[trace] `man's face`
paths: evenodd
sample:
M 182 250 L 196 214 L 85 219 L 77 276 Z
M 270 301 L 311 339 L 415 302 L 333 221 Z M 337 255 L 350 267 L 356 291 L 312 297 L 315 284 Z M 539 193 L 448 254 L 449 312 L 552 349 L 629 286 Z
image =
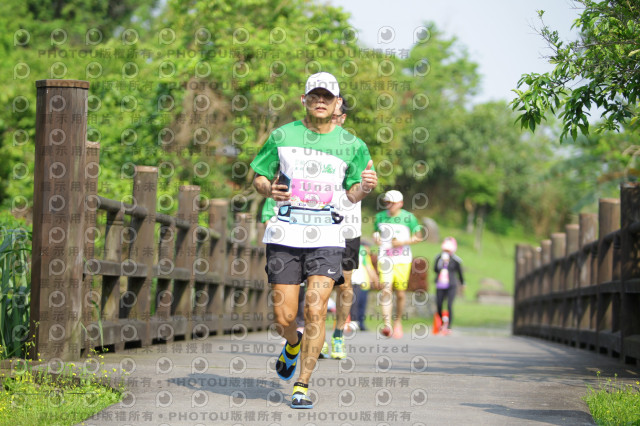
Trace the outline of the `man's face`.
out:
M 341 101 L 330 92 L 327 90 L 322 88 L 318 88 L 313 90 L 304 96 L 305 104 L 308 114 L 316 118 L 323 119 L 330 119 L 333 115 Z
M 401 202 L 389 202 L 387 208 L 389 212 L 392 216 L 396 214 L 402 209 L 403 205 L 403 201 L 399 201 Z

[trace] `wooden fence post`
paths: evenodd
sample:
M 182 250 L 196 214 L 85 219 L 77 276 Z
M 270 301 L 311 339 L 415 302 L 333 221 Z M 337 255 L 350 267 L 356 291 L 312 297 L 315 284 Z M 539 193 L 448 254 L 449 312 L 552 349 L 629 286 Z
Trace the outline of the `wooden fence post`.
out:
M 569 224 L 565 226 L 566 240 L 566 256 L 575 255 L 566 266 L 566 272 L 565 285 L 564 290 L 570 290 L 578 287 L 576 274 L 577 266 L 577 253 L 579 249 L 579 224 Z
M 515 273 L 514 306 L 512 324 L 512 333 L 515 335 L 519 334 L 519 328 L 524 311 L 525 308 L 521 302 L 526 295 L 531 285 L 530 280 L 524 280 L 526 269 L 526 262 L 525 251 L 527 250 L 527 246 L 523 244 L 516 244 L 515 258 L 516 262 Z
M 252 274 L 254 284 L 254 288 L 258 289 L 256 295 L 253 306 L 255 310 L 261 312 L 263 319 L 258 329 L 266 329 L 273 321 L 273 314 L 269 306 L 268 299 L 270 287 L 267 282 L 267 278 L 265 270 L 266 262 L 266 246 L 262 242 L 266 227 L 266 223 L 256 223 L 256 243 L 258 247 L 258 257 L 255 268 L 253 269 Z
M 179 228 L 176 249 L 176 258 L 175 262 L 176 268 L 184 268 L 189 270 L 188 279 L 182 280 L 174 279 L 174 293 L 173 291 L 175 309 L 173 315 L 184 320 L 184 322 L 175 333 L 184 335 L 185 340 L 190 340 L 193 328 L 192 315 L 193 315 L 192 296 L 194 285 L 195 272 L 193 267 L 196 256 L 196 250 L 197 244 L 195 231 L 198 225 L 198 218 L 199 208 L 195 208 L 195 200 L 199 197 L 200 187 L 193 185 L 179 187 L 179 204 L 177 217 L 179 220 L 188 221 L 189 225 L 188 229 Z
M 595 322 L 593 314 L 595 312 L 596 296 L 588 288 L 592 286 L 592 267 L 594 264 L 592 252 L 587 246 L 597 240 L 598 229 L 597 220 L 597 214 L 591 213 L 581 213 L 579 216 L 579 238 L 578 274 L 579 296 L 577 309 L 578 323 L 578 343 L 581 348 L 585 348 L 588 346 L 595 347 L 595 331 Z
M 552 243 L 550 239 L 540 241 L 542 266 L 541 277 L 541 295 L 545 295 L 550 293 L 552 286 L 552 271 L 550 263 L 552 259 L 551 254 L 551 245 Z M 551 315 L 550 303 L 545 300 L 541 301 L 540 318 L 540 324 L 543 329 L 549 326 L 551 322 L 550 313 Z
M 533 269 L 538 270 L 542 265 L 542 250 L 540 246 L 535 247 L 531 247 L 531 254 Z M 529 292 L 530 296 L 541 295 L 542 281 L 539 272 L 536 276 L 535 280 L 532 284 L 532 288 Z
M 562 285 L 561 281 L 564 274 L 564 265 L 562 261 L 566 253 L 566 235 L 563 233 L 551 233 L 551 256 L 552 260 L 550 272 L 551 285 L 550 286 L 550 293 L 558 295 L 562 289 Z M 562 311 L 564 307 L 562 297 L 555 296 L 547 301 L 549 311 L 549 336 L 555 339 L 564 339 L 561 327 L 562 317 L 564 314 Z
M 640 363 L 640 315 L 637 314 L 640 302 L 640 183 L 621 183 L 621 277 L 623 290 L 620 319 L 621 326 L 622 350 L 621 355 L 622 361 Z
M 578 286 L 576 273 L 577 269 L 579 244 L 579 224 L 569 224 L 565 226 L 566 240 L 566 251 L 565 272 L 562 281 L 564 283 L 563 288 L 565 292 L 565 297 L 563 301 L 563 308 L 562 327 L 567 329 L 567 336 L 571 345 L 577 346 L 577 314 L 576 314 L 578 302 L 577 291 Z
M 250 287 L 248 278 L 250 271 L 252 253 L 250 236 L 251 234 L 251 215 L 247 213 L 236 213 L 235 224 L 232 234 L 235 254 L 230 265 L 230 276 L 233 287 L 232 309 L 234 321 L 234 324 L 242 323 L 249 329 L 253 329 L 253 322 L 255 318 L 252 313 L 248 312 L 248 306 L 252 291 Z
M 210 302 L 211 295 L 211 283 L 208 278 L 212 271 L 212 258 L 211 254 L 213 246 L 215 243 L 207 228 L 198 226 L 196 234 L 197 246 L 197 257 L 194 264 L 195 279 L 194 288 L 195 293 L 194 298 L 194 327 L 193 334 L 199 338 L 207 338 L 211 330 L 207 324 L 207 318 L 206 309 Z M 208 209 L 210 201 L 206 200 L 206 208 Z M 195 202 L 199 202 L 196 198 Z
M 148 213 L 146 217 L 142 218 L 132 217 L 130 229 L 134 233 L 133 240 L 130 246 L 129 261 L 138 269 L 144 269 L 147 273 L 142 277 L 128 277 L 128 293 L 134 295 L 135 301 L 132 305 L 128 316 L 134 323 L 140 341 L 143 347 L 150 345 L 152 340 L 152 331 L 150 327 L 151 289 L 153 278 L 153 267 L 156 260 L 155 231 L 158 171 L 157 167 L 143 166 L 136 166 L 133 185 L 133 197 L 134 203 L 146 209 Z
M 57 357 L 67 361 L 80 357 L 83 341 L 82 319 L 83 297 L 83 270 L 85 218 L 85 177 L 87 116 L 88 82 L 75 80 L 38 80 L 36 84 L 37 90 L 35 152 L 31 301 L 30 336 L 35 335 L 35 346 L 30 356 L 35 357 L 38 353 L 45 359 Z
M 215 333 L 221 336 L 227 326 L 225 315 L 225 306 L 227 267 L 227 252 L 228 248 L 227 231 L 227 225 L 229 209 L 229 204 L 228 200 L 218 199 L 212 199 L 209 204 L 209 228 L 213 229 L 219 233 L 221 237 L 211 243 L 210 256 L 212 269 L 218 274 L 217 284 L 209 285 L 209 303 L 206 309 L 207 314 L 213 318 L 215 326 Z
M 124 343 L 120 338 L 120 308 L 121 282 L 124 283 L 124 277 L 121 276 L 121 270 L 120 265 L 123 259 L 122 248 L 122 236 L 124 228 L 124 209 L 122 208 L 116 212 L 107 212 L 106 217 L 104 252 L 104 260 L 111 263 L 119 265 L 113 275 L 105 273 L 102 277 L 101 308 L 102 317 L 104 321 L 103 326 L 103 331 L 105 340 L 114 342 L 114 351 L 121 351 L 124 347 Z
M 97 196 L 97 189 L 98 179 L 100 172 L 99 159 L 100 143 L 87 141 L 85 145 L 87 153 L 84 171 L 85 175 L 85 228 L 84 232 L 85 244 L 84 250 L 88 268 L 95 267 L 95 240 L 96 236 L 99 232 L 96 226 L 98 201 Z M 100 336 L 100 329 L 96 326 L 91 327 L 90 324 L 97 320 L 100 313 L 100 292 L 93 292 L 93 276 L 89 271 L 85 271 L 82 293 L 83 301 L 83 309 L 82 322 L 85 326 L 87 332 L 84 338 L 83 351 L 87 352 L 98 345 Z
M 600 199 L 598 219 L 599 221 L 599 239 L 597 259 L 597 285 L 598 283 L 596 325 L 597 335 L 596 346 L 600 347 L 600 351 L 608 351 L 612 348 L 619 348 L 616 352 L 620 352 L 619 345 L 614 345 L 613 341 L 617 339 L 619 344 L 619 337 L 614 336 L 612 328 L 613 324 L 613 298 L 611 285 L 603 285 L 611 282 L 613 275 L 613 240 L 606 240 L 605 237 L 619 228 L 620 222 L 620 199 Z
M 566 233 L 551 233 L 551 253 L 552 261 L 554 261 L 554 265 L 552 269 L 551 280 L 551 292 L 557 292 L 562 290 L 562 264 L 557 262 L 566 256 Z

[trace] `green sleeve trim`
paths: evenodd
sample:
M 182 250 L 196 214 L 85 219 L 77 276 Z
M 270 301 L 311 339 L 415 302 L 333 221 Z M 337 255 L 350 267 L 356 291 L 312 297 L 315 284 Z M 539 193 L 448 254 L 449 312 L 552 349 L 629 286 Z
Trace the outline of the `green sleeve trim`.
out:
M 409 212 L 410 218 L 410 228 L 412 236 L 421 231 L 422 227 L 418 221 L 416 217 L 416 216 Z
M 351 164 L 348 165 L 347 174 L 345 178 L 344 187 L 347 190 L 351 188 L 354 184 L 361 182 L 361 174 L 365 169 L 371 157 L 366 144 L 360 140 L 360 145 L 357 150 L 354 158 Z
M 277 148 L 272 135 L 267 140 L 254 159 L 251 164 L 252 169 L 258 174 L 266 177 L 270 180 L 274 179 L 276 171 L 279 169 L 279 158 Z

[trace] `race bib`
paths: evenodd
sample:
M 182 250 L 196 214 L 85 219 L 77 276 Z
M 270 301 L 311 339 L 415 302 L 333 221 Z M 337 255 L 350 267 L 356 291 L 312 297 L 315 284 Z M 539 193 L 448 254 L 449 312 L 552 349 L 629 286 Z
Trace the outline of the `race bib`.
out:
M 439 289 L 445 289 L 449 287 L 449 272 L 447 268 L 443 268 L 440 272 L 437 279 L 436 287 Z
M 292 201 L 298 201 L 306 203 L 311 207 L 321 207 L 330 203 L 333 197 L 333 188 L 330 182 L 324 182 L 302 179 L 293 179 L 291 187 L 292 197 Z

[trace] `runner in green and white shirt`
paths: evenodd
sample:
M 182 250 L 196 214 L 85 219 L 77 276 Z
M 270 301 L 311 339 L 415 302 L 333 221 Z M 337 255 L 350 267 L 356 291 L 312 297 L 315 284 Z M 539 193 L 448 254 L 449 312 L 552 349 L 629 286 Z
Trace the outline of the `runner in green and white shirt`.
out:
M 401 319 L 404 310 L 405 296 L 411 271 L 412 259 L 412 253 L 410 245 L 422 241 L 420 233 L 422 229 L 416 217 L 411 213 L 403 209 L 403 194 L 396 190 L 392 190 L 385 193 L 384 200 L 387 204 L 387 209 L 376 215 L 374 225 L 374 239 L 379 246 L 378 263 L 378 270 L 381 283 L 383 287 L 381 294 L 382 299 L 381 304 L 384 324 L 381 333 L 388 337 L 401 338 L 403 334 Z M 396 293 L 396 314 L 395 327 L 391 329 L 393 289 Z
M 302 364 L 298 380 L 293 387 L 292 408 L 312 408 L 313 404 L 307 395 L 308 384 L 324 340 L 327 302 L 334 284 L 342 280 L 341 264 L 344 245 L 342 234 L 343 206 L 360 201 L 377 185 L 377 174 L 371 169 L 372 161 L 366 161 L 361 141 L 347 131 L 335 125 L 331 120 L 334 112 L 341 104 L 338 82 L 331 74 L 322 72 L 309 77 L 301 100 L 306 109 L 305 119 L 279 127 L 270 136 L 250 166 L 257 173 L 253 184 L 261 195 L 272 198 L 278 202 L 277 220 L 268 223 L 263 242 L 267 244 L 267 274 L 273 290 L 275 320 L 279 332 L 287 341 L 276 364 L 276 371 L 282 379 L 289 380 L 293 377 L 299 356 Z M 305 319 L 305 333 L 296 332 L 295 318 L 299 286 L 306 278 L 307 284 Z

